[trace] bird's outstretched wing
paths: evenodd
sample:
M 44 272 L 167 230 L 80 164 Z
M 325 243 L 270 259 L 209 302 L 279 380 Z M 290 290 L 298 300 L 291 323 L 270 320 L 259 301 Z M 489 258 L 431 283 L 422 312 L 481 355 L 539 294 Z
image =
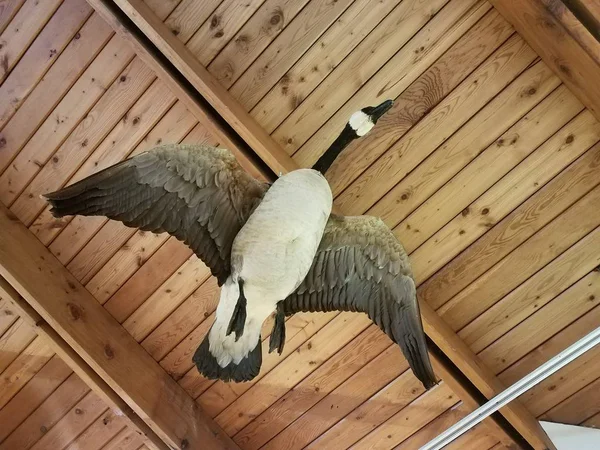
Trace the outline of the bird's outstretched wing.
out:
M 208 267 L 221 285 L 230 273 L 230 256 L 233 240 L 268 188 L 267 184 L 257 181 L 241 168 L 235 158 L 228 150 L 198 145 L 164 145 L 143 153 L 103 170 L 61 190 L 44 195 L 52 206 L 51 212 L 58 217 L 69 215 L 103 216 L 120 221 L 129 226 L 152 232 L 166 232 L 185 242 Z
M 380 219 L 368 216 L 340 217 L 331 215 L 312 266 L 306 277 L 297 290 L 282 303 L 286 315 L 298 312 L 330 311 L 334 310 L 364 312 L 395 342 L 400 346 L 414 373 L 427 389 L 437 384 L 430 361 L 412 274 L 406 253 L 391 231 Z

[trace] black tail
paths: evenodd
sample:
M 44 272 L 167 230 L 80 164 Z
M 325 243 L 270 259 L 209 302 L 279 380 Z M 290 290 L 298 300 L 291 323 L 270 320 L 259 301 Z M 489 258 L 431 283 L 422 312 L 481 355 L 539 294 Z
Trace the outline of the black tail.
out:
M 206 378 L 211 379 L 218 379 L 227 382 L 231 381 L 238 382 L 250 381 L 259 374 L 262 361 L 262 347 L 260 339 L 259 339 L 255 348 L 244 358 L 236 365 L 233 361 L 225 367 L 221 367 L 214 356 L 210 353 L 209 346 L 209 332 L 203 341 L 196 351 L 193 357 L 193 361 L 201 374 Z

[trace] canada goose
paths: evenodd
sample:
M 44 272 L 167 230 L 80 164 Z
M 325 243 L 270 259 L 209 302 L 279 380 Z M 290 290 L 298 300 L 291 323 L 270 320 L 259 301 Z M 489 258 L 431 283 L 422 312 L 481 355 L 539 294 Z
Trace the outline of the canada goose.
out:
M 275 323 L 270 339 L 270 352 L 276 349 L 281 354 L 285 340 L 285 316 L 300 311 L 326 311 L 337 310 L 365 312 L 402 350 L 416 376 L 428 389 L 437 383 L 430 362 L 410 265 L 404 249 L 381 219 L 367 216 L 345 217 L 331 215 L 332 193 L 324 174 L 344 148 L 353 140 L 365 135 L 393 104 L 389 100 L 375 107 L 368 107 L 354 113 L 340 135 L 311 169 L 298 169 L 280 177 L 272 184 L 259 182 L 242 169 L 228 150 L 196 145 L 163 145 L 112 166 L 58 191 L 45 195 L 54 216 L 77 215 L 101 215 L 147 231 L 168 233 L 189 245 L 217 279 L 221 292 L 214 323 L 193 357 L 198 370 L 207 378 L 238 382 L 251 380 L 258 375 L 262 361 L 260 326 L 275 311 Z

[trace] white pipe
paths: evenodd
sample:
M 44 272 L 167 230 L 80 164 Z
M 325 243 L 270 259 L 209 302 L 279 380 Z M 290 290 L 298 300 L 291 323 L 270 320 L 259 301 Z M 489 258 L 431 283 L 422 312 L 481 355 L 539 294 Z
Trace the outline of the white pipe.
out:
M 556 372 L 563 367 L 595 346 L 600 343 L 600 327 L 599 327 L 575 343 L 499 394 L 468 415 L 424 446 L 419 450 L 440 450 L 479 423 L 487 417 L 512 401 L 528 390 Z

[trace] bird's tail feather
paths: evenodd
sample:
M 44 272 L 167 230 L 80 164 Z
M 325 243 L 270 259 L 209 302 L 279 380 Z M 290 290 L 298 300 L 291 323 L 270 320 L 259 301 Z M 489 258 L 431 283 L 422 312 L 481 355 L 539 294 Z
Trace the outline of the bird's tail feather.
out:
M 259 374 L 262 362 L 262 347 L 260 337 L 257 341 L 256 346 L 243 358 L 237 364 L 233 360 L 223 368 L 219 364 L 217 358 L 210 352 L 210 333 L 208 333 L 203 341 L 194 354 L 193 360 L 199 372 L 205 377 L 209 379 L 218 379 L 227 382 L 231 381 L 238 382 L 250 381 Z

